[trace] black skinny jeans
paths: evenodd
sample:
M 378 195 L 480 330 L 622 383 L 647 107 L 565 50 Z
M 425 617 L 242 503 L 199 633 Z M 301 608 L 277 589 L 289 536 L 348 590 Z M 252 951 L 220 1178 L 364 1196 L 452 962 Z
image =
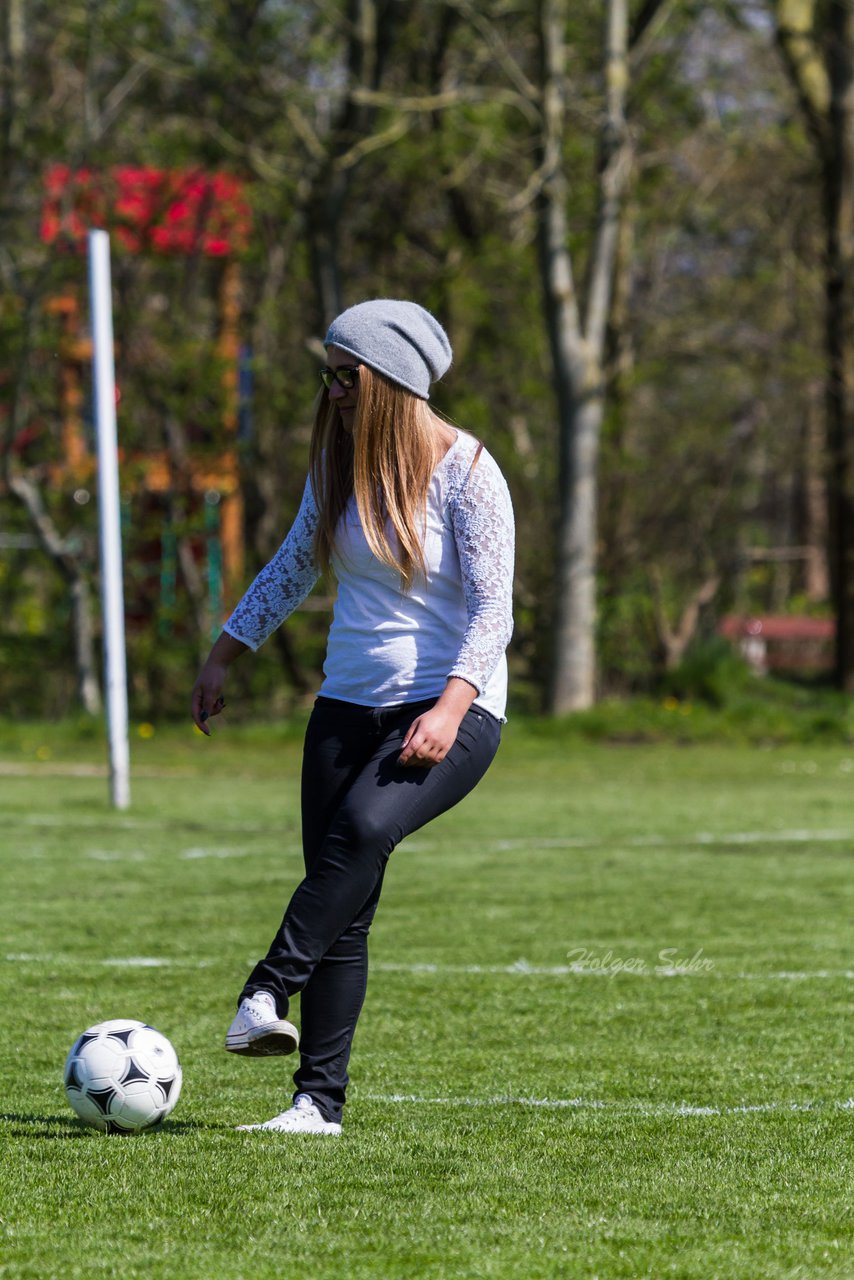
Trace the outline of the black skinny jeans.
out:
M 497 719 L 475 706 L 464 717 L 454 744 L 441 764 L 430 768 L 397 765 L 403 739 L 412 721 L 436 701 L 375 709 L 318 697 L 307 728 L 302 771 L 302 830 L 306 875 L 294 893 L 266 957 L 252 971 L 239 999 L 262 989 L 273 993 L 280 1017 L 287 1015 L 289 997 L 301 991 L 300 1065 L 294 1076 L 296 1091 L 309 1093 L 326 1119 L 340 1121 L 348 1079 L 347 1068 L 354 1032 L 367 987 L 367 936 L 378 903 L 387 859 L 399 841 L 460 801 L 482 778 L 498 749 L 501 727 Z

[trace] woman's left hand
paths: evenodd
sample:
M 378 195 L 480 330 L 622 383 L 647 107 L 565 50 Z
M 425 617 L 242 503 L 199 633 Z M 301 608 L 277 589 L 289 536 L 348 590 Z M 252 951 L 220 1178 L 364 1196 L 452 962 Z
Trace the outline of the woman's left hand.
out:
M 459 716 L 437 705 L 416 718 L 404 737 L 403 747 L 397 763 L 406 766 L 432 767 L 440 763 L 445 757 L 456 739 L 461 721 Z
M 477 690 L 467 682 L 457 677 L 450 677 L 443 693 L 434 706 L 416 718 L 406 733 L 398 763 L 404 766 L 431 767 L 441 763 L 456 740 L 460 725 L 477 694 Z

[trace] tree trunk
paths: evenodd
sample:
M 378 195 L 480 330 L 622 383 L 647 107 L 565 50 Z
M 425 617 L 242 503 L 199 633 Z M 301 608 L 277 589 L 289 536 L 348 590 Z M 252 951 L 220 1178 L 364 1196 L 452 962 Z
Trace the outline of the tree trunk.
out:
M 854 10 L 850 4 L 818 5 L 817 0 L 776 0 L 777 38 L 786 70 L 794 86 L 808 131 L 812 137 L 823 175 L 826 240 L 826 316 L 829 564 L 836 621 L 836 679 L 840 688 L 854 693 Z
M 838 4 L 829 8 L 828 64 L 830 83 L 830 146 L 826 169 L 827 261 L 828 428 L 831 475 L 831 562 L 837 626 L 836 670 L 837 684 L 847 692 L 854 692 L 854 7 Z
M 72 604 L 73 645 L 77 676 L 78 691 L 82 707 L 88 714 L 97 715 L 101 709 L 101 696 L 96 674 L 95 646 L 89 581 L 85 567 L 63 539 L 48 512 L 40 492 L 35 483 L 21 475 L 7 474 L 8 489 L 22 504 L 43 549 L 58 569 L 68 585 Z
M 555 652 L 550 694 L 551 714 L 562 714 L 591 707 L 595 699 L 596 661 L 595 639 L 596 606 L 597 467 L 603 406 L 601 392 L 592 388 L 574 407 L 570 419 L 571 426 L 561 452 L 561 493 L 557 547 L 558 554 L 554 584 L 555 596 L 554 638 Z
M 540 10 L 540 47 L 543 100 L 543 128 L 540 152 L 543 177 L 538 202 L 538 235 L 546 321 L 553 362 L 559 433 L 559 510 L 556 546 L 554 648 L 548 710 L 555 716 L 590 707 L 595 699 L 597 476 L 600 436 L 605 404 L 605 351 L 620 225 L 620 212 L 630 170 L 630 152 L 625 127 L 625 102 L 628 83 L 628 8 L 626 0 L 609 0 L 606 16 L 605 82 L 606 102 L 600 141 L 599 208 L 587 279 L 584 322 L 575 287 L 567 220 L 569 189 L 563 155 L 566 125 L 566 30 L 568 7 L 564 0 L 542 0 Z
M 78 694 L 80 704 L 86 713 L 93 716 L 99 715 L 102 709 L 102 703 L 99 680 L 95 662 L 95 649 L 91 591 L 86 577 L 81 574 L 69 582 L 71 601 Z
M 828 566 L 828 491 L 826 481 L 824 422 L 821 399 L 822 391 L 820 384 L 808 386 L 805 405 L 804 448 L 802 463 L 803 487 L 803 532 L 801 540 L 806 548 L 804 591 L 807 599 L 812 603 L 819 604 L 827 602 L 831 593 Z

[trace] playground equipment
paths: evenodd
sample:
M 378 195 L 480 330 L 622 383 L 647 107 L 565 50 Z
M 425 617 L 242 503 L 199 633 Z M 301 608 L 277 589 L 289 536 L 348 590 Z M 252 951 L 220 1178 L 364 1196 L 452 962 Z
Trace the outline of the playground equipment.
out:
M 243 509 L 237 448 L 240 419 L 241 371 L 247 364 L 240 340 L 241 284 L 238 256 L 248 242 L 252 217 L 240 181 L 227 174 L 124 166 L 101 172 L 55 164 L 46 172 L 41 239 L 66 251 L 85 254 L 87 232 L 94 227 L 107 229 L 117 250 L 133 254 L 195 254 L 224 260 L 218 299 L 219 325 L 217 351 L 224 373 L 225 406 L 220 446 L 195 453 L 191 443 L 180 457 L 167 448 L 144 452 L 120 446 L 124 495 L 142 499 L 155 508 L 179 506 L 198 531 L 196 538 L 204 556 L 209 611 L 213 631 L 218 632 L 224 610 L 241 590 L 244 556 Z M 54 478 L 59 485 L 70 486 L 83 502 L 96 465 L 85 420 L 86 390 L 93 350 L 76 293 L 69 291 L 51 299 L 47 309 L 61 320 L 60 364 L 62 457 Z M 160 525 L 159 552 L 160 618 L 167 626 L 176 606 L 179 535 L 165 514 Z

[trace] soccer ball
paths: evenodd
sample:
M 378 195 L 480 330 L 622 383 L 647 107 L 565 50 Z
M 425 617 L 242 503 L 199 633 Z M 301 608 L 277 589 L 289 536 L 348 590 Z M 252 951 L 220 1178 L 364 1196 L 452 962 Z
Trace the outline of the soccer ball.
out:
M 116 1019 L 93 1025 L 74 1042 L 66 1061 L 64 1075 L 65 1092 L 72 1108 L 86 1124 L 109 1133 L 134 1133 L 158 1123 L 173 1110 L 181 1090 L 182 1072 L 175 1050 L 167 1038 L 153 1028 L 139 1021 Z

